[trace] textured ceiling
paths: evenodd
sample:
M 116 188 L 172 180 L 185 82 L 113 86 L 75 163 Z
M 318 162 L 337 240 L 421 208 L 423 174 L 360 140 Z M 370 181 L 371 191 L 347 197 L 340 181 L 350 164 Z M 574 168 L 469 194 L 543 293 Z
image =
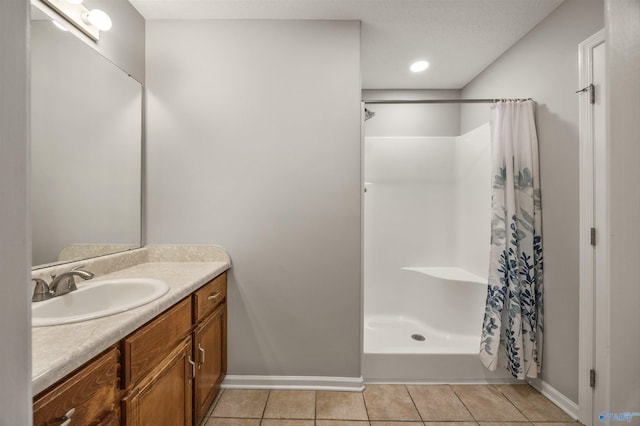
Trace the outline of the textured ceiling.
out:
M 500 55 L 561 4 L 563 0 L 130 0 L 146 19 L 303 19 L 362 20 L 362 61 L 363 89 L 423 89 L 462 88 Z M 407 68 L 416 59 L 427 59 L 432 65 L 423 74 L 413 74 Z

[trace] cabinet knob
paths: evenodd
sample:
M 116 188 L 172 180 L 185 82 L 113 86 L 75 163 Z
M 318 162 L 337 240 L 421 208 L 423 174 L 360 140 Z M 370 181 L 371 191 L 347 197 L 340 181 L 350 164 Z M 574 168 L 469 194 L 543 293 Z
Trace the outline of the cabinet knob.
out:
M 71 408 L 63 417 L 62 420 L 64 421 L 59 425 L 62 426 L 69 426 L 71 423 L 71 418 L 75 412 L 76 411 L 75 408 Z
M 216 292 L 215 294 L 208 296 L 208 298 L 206 298 L 210 301 L 211 300 L 215 300 L 220 296 L 220 292 Z

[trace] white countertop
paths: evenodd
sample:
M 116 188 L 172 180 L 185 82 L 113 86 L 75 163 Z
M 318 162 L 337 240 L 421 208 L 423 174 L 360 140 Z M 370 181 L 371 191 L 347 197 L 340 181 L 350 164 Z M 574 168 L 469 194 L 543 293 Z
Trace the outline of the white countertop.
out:
M 62 325 L 32 328 L 32 377 L 33 394 L 36 395 L 108 348 L 218 275 L 230 268 L 229 261 L 201 261 L 199 262 L 161 262 L 143 263 L 105 275 L 100 276 L 100 280 L 110 278 L 153 278 L 163 280 L 171 287 L 168 293 L 159 299 L 129 311 L 93 320 Z M 78 282 L 78 286 L 91 285 L 91 280 L 83 283 Z

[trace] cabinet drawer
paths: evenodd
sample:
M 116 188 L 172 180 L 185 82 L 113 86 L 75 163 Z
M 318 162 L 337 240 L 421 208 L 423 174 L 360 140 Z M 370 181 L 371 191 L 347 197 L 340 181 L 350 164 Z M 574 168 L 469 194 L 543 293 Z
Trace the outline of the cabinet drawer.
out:
M 111 411 L 115 409 L 116 396 L 118 385 L 118 352 L 117 348 L 112 348 L 105 353 L 97 357 L 61 383 L 37 397 L 34 403 L 34 425 L 58 425 L 66 421 L 65 414 L 74 409 L 69 425 L 87 425 L 96 424 Z
M 195 322 L 198 323 L 205 317 L 212 312 L 221 304 L 226 301 L 227 285 L 227 272 L 224 272 L 205 285 L 194 293 L 194 300 Z
M 191 299 L 188 297 L 169 310 L 142 327 L 122 341 L 124 388 L 128 388 L 130 384 L 135 383 L 158 365 L 164 356 L 181 340 L 191 331 Z

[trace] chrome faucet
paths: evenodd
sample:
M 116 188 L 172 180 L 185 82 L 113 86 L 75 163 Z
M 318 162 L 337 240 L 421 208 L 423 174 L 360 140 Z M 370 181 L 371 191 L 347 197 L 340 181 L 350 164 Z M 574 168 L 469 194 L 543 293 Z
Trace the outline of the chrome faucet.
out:
M 49 287 L 51 297 L 61 296 L 77 289 L 75 280 L 75 276 L 78 276 L 86 280 L 93 278 L 94 274 L 88 271 L 79 269 L 85 265 L 80 266 L 76 267 L 71 270 L 52 277 L 52 281 Z

